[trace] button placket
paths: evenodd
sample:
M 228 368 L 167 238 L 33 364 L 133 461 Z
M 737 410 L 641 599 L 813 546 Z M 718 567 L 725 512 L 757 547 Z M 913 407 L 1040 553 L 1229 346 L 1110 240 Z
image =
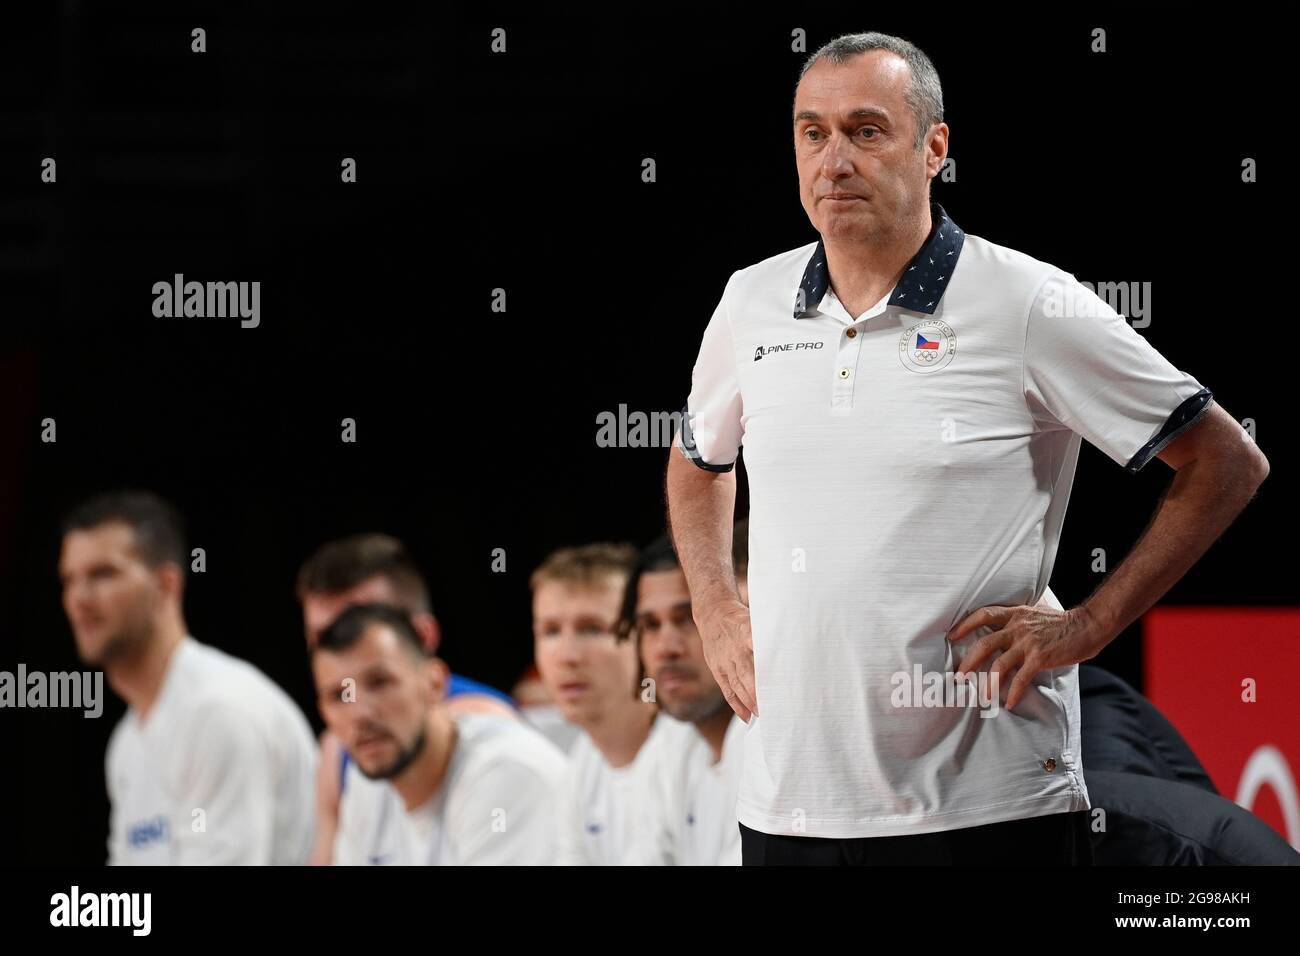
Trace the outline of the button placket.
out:
M 856 371 L 863 337 L 855 324 L 844 329 L 839 337 L 834 367 L 832 371 L 832 414 L 846 414 L 852 410 L 854 387 L 857 376 Z

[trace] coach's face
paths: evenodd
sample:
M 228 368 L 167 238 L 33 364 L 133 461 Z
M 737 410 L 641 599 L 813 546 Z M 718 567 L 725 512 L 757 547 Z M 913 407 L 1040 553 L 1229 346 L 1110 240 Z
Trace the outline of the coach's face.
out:
M 375 621 L 353 645 L 341 651 L 317 649 L 311 658 L 320 712 L 331 732 L 339 737 L 364 774 L 372 778 L 390 778 L 408 766 L 425 744 L 429 710 L 441 696 L 437 674 L 420 650 L 384 624 Z
M 947 125 L 935 124 L 921 149 L 915 149 L 916 121 L 905 99 L 910 81 L 910 69 L 901 57 L 880 49 L 852 57 L 841 66 L 822 59 L 806 72 L 797 87 L 794 106 L 794 141 L 802 204 L 811 222 L 824 239 L 854 239 L 891 234 L 899 223 L 912 221 L 926 209 L 928 180 L 938 173 L 947 151 Z
M 153 632 L 154 622 L 171 594 L 179 588 L 180 572 L 170 563 L 151 569 L 137 551 L 134 530 L 125 523 L 113 521 L 93 528 L 71 531 L 63 539 L 59 563 L 63 605 L 72 629 L 79 656 L 87 664 L 100 666 L 144 646 Z
M 703 645 L 692 616 L 690 595 L 684 574 L 678 569 L 643 573 L 638 582 L 636 624 L 645 673 L 654 680 L 656 700 L 669 715 L 680 720 L 695 722 L 705 719 L 727 705 L 704 656 Z

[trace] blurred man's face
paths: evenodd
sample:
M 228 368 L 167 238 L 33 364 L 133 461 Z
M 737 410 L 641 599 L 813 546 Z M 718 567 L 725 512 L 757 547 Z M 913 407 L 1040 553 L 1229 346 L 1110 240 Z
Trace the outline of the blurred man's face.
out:
M 685 577 L 679 568 L 643 573 L 638 586 L 636 617 L 642 658 L 647 675 L 653 679 L 657 702 L 670 716 L 683 721 L 698 722 L 728 706 L 705 660 L 702 642 L 692 617 L 690 596 Z
M 82 661 L 93 666 L 99 666 L 130 655 L 146 645 L 153 631 L 155 621 L 167 598 L 163 572 L 147 566 L 137 553 L 134 532 L 128 524 L 113 521 L 94 528 L 69 532 L 63 539 L 59 564 L 63 605 L 73 631 L 78 653 Z
M 330 731 L 339 737 L 364 774 L 373 779 L 388 779 L 404 771 L 425 746 L 429 710 L 438 696 L 430 663 L 387 625 L 373 622 L 358 641 L 344 651 L 316 650 L 311 658 L 320 712 Z
M 939 170 L 946 151 L 946 125 L 939 143 L 928 141 L 919 151 L 915 147 L 915 119 L 905 99 L 911 72 L 902 57 L 880 50 L 854 56 L 839 66 L 823 59 L 810 68 L 799 82 L 794 102 L 794 142 L 801 201 L 812 224 L 824 238 L 860 239 L 891 234 L 899 224 L 922 214 L 927 201 L 928 180 Z M 832 193 L 849 195 L 847 199 L 827 198 Z
M 309 593 L 302 598 L 302 605 L 305 631 L 309 649 L 315 646 L 321 634 L 348 608 L 355 604 L 381 603 L 400 607 L 401 605 L 388 579 L 382 576 L 374 576 L 347 590 L 332 594 Z
M 639 670 L 634 641 L 616 639 L 615 629 L 621 606 L 624 579 L 613 575 L 604 584 L 587 586 L 545 581 L 536 588 L 533 599 L 533 621 L 536 665 L 549 694 L 566 720 L 582 726 L 597 723 L 607 714 L 635 697 Z

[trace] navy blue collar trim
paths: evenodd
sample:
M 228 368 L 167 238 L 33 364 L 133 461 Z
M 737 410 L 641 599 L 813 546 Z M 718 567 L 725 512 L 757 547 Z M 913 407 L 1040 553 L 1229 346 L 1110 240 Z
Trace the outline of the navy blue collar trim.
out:
M 939 203 L 931 201 L 932 228 L 925 243 L 908 264 L 887 304 L 933 315 L 945 291 L 955 269 L 965 238 L 964 232 L 953 223 Z M 829 277 L 823 241 L 819 239 L 817 246 L 805 269 L 795 300 L 793 314 L 796 319 L 813 316 L 829 286 Z

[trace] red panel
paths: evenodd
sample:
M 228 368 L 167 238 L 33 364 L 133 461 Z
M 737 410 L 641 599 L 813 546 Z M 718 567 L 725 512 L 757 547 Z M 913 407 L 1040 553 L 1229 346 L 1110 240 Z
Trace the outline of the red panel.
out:
M 1187 739 L 1222 794 L 1254 812 L 1300 850 L 1300 638 L 1300 608 L 1230 607 L 1157 607 L 1144 617 L 1144 661 L 1146 694 Z M 1245 700 L 1247 680 L 1253 681 L 1255 702 Z

